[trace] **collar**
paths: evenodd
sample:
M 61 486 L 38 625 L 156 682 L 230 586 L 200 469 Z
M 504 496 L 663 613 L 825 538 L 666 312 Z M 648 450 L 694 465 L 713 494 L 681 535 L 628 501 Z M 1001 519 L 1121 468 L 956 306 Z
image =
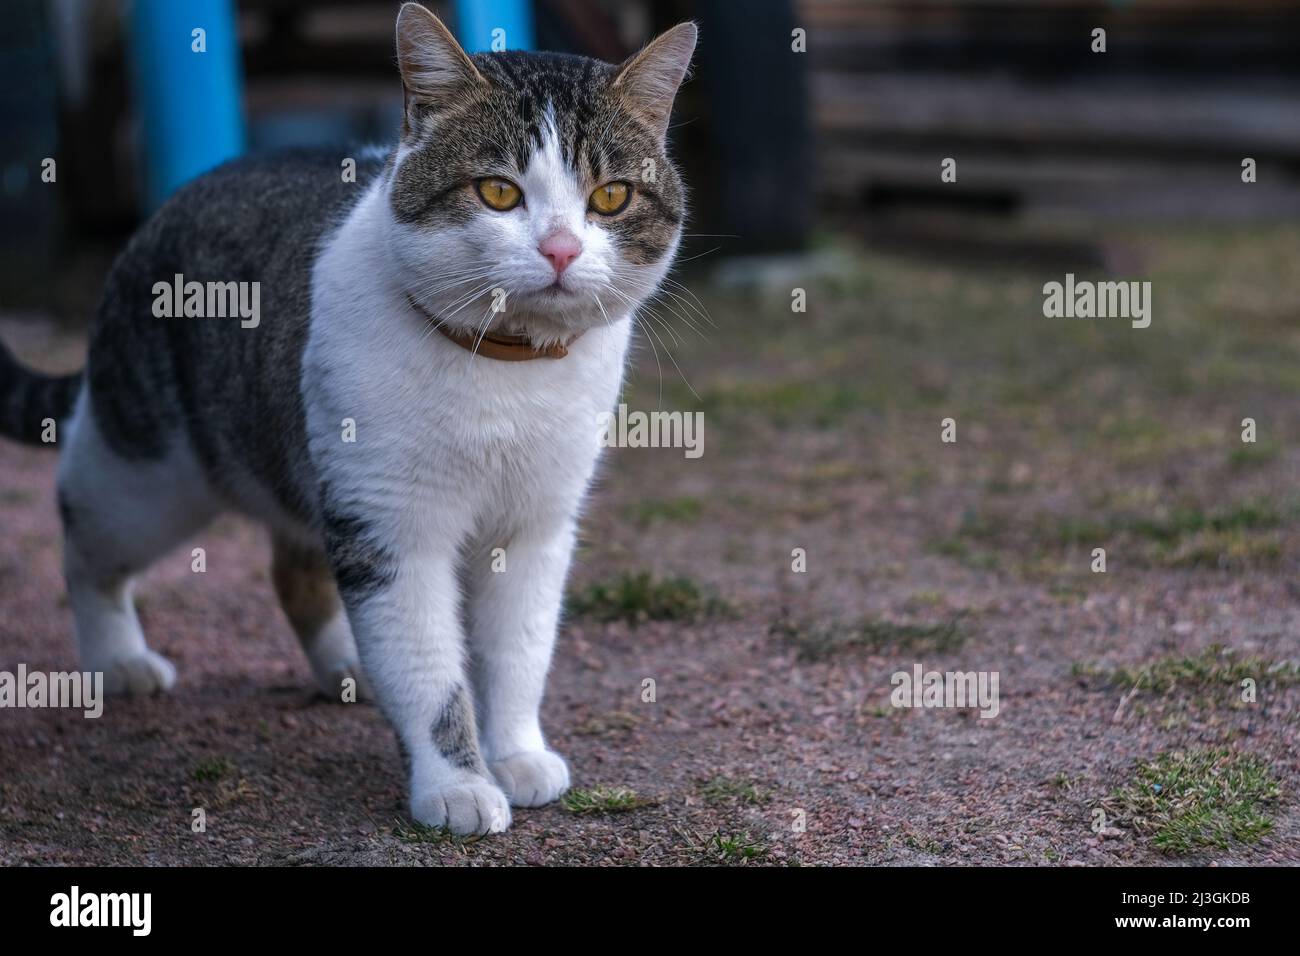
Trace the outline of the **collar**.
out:
M 421 306 L 408 294 L 406 298 L 410 306 L 428 321 L 449 340 L 476 355 L 502 361 L 525 361 L 542 358 L 560 359 L 566 356 L 571 345 L 583 332 L 578 333 L 565 342 L 559 342 L 540 347 L 535 345 L 528 336 L 502 333 L 489 333 L 477 334 L 451 329 Z

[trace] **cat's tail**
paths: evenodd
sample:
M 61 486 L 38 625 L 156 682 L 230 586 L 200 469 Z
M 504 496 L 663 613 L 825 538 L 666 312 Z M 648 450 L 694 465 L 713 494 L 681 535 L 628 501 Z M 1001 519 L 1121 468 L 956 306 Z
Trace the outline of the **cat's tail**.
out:
M 24 367 L 4 345 L 0 342 L 0 436 L 35 445 L 47 445 L 52 448 L 58 445 L 44 437 L 53 433 L 48 427 L 49 420 L 59 422 L 71 414 L 81 386 L 82 373 L 58 376 L 42 374 Z

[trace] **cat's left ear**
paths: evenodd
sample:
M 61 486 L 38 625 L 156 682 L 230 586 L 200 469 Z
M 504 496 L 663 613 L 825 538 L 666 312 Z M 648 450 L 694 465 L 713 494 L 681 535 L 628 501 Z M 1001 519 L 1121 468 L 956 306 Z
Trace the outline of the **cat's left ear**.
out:
M 697 40 L 698 31 L 694 23 L 688 21 L 677 25 L 659 36 L 642 50 L 620 66 L 612 87 L 621 93 L 632 108 L 646 118 L 662 139 L 665 135 L 677 90 L 687 73 Z

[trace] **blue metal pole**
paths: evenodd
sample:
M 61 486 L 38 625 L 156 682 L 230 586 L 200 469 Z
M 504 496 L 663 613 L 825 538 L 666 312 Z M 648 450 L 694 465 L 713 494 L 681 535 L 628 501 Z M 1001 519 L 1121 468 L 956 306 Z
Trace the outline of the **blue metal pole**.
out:
M 130 15 L 130 48 L 133 88 L 141 125 L 145 173 L 145 200 L 149 210 L 158 206 L 180 185 L 243 151 L 245 142 L 241 100 L 239 52 L 233 0 L 134 0 Z
M 458 39 L 469 53 L 506 49 L 517 50 L 531 50 L 535 45 L 531 0 L 456 0 L 455 7 Z

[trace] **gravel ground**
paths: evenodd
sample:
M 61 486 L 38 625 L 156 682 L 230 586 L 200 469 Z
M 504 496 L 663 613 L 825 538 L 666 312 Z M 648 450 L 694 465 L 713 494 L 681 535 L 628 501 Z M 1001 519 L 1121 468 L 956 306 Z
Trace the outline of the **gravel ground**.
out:
M 1284 228 L 1208 236 L 1143 233 L 1114 237 L 1133 273 L 1154 280 L 1154 325 L 1134 331 L 1123 320 L 1048 320 L 1041 315 L 1041 283 L 1064 275 L 989 274 L 846 251 L 848 269 L 808 284 L 809 312 L 791 315 L 789 287 L 724 292 L 693 284 L 717 328 L 697 338 L 685 326 L 686 299 L 671 299 L 659 310 L 681 338 L 641 348 L 626 401 L 639 407 L 702 408 L 706 454 L 690 461 L 677 449 L 613 451 L 592 501 L 574 574 L 575 606 L 560 639 L 543 721 L 580 788 L 625 788 L 634 793 L 582 814 L 560 805 L 520 812 L 507 835 L 465 842 L 409 824 L 396 744 L 375 708 L 322 700 L 274 599 L 262 533 L 241 519 L 224 518 L 148 573 L 138 588 L 145 631 L 181 674 L 170 696 L 110 703 L 98 721 L 60 710 L 0 710 L 0 862 L 7 864 L 546 864 L 929 865 L 1292 864 L 1300 862 L 1298 626 L 1296 436 L 1300 434 L 1300 231 Z M 0 457 L 0 669 L 62 670 L 75 666 L 59 563 L 53 454 L 3 443 Z M 1267 826 L 1218 841 L 1164 842 L 1152 821 L 1118 794 L 1159 754 L 1222 753 L 1202 788 L 1206 814 L 1235 818 L 1239 794 L 1212 786 L 1247 760 L 1273 784 L 1251 798 Z M 891 674 L 923 668 L 998 672 L 1000 713 L 891 707 Z M 0 332 L 30 360 L 51 368 L 78 365 L 80 341 L 40 323 L 3 321 Z M 627 595 L 615 621 L 596 585 L 645 572 L 675 589 Z M 190 572 L 189 547 L 207 548 L 207 573 Z M 1239 421 L 1256 418 L 1260 441 L 1243 446 Z M 1107 548 L 1107 573 L 1092 573 L 1092 548 Z M 1241 701 L 1243 674 L 1258 681 L 1256 701 Z M 942 418 L 956 420 L 957 442 L 940 441 Z M 205 809 L 206 833 L 191 832 L 193 809 Z M 791 571 L 794 548 L 807 553 L 807 572 Z M 670 348 L 698 400 L 663 353 Z

